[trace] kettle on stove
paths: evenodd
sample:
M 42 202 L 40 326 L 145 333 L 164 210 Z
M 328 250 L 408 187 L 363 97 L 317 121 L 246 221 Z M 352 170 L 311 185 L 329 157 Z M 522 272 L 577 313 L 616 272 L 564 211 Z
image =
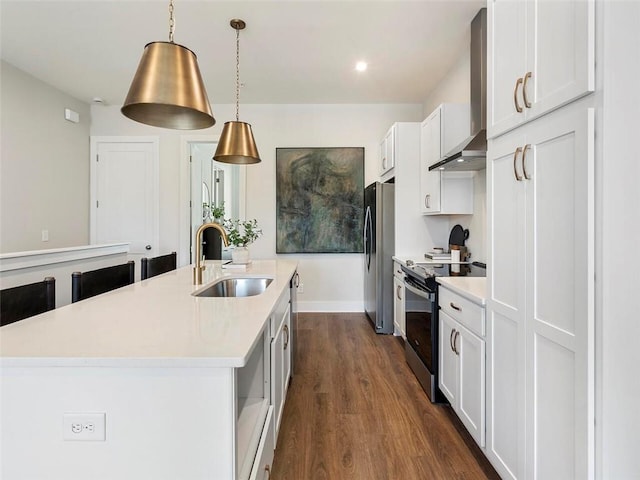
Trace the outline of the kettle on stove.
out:
M 466 262 L 470 256 L 466 246 L 464 245 L 469 236 L 469 229 L 464 229 L 461 225 L 457 224 L 452 228 L 449 238 L 449 249 L 451 253 L 451 261 L 454 262 L 458 261 L 461 262 Z

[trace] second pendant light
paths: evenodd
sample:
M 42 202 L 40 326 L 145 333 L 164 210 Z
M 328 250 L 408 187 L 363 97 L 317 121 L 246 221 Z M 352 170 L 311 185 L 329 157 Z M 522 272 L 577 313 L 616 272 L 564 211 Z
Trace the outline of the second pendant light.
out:
M 234 164 L 252 164 L 261 162 L 253 135 L 251 125 L 247 123 L 239 121 L 239 92 L 240 88 L 239 69 L 239 32 L 246 27 L 246 23 L 242 20 L 233 18 L 230 22 L 231 27 L 236 30 L 236 121 L 225 122 L 213 159 L 219 162 Z

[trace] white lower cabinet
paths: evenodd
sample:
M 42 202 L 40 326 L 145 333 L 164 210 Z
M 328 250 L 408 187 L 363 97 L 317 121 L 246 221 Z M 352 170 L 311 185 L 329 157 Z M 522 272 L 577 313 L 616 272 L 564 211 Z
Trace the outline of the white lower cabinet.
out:
M 479 446 L 485 447 L 485 421 L 486 417 L 485 396 L 486 365 L 485 354 L 485 340 L 477 335 L 467 328 L 461 322 L 467 323 L 466 315 L 458 315 L 454 317 L 448 313 L 449 309 L 441 307 L 439 314 L 439 386 L 442 393 L 446 396 L 455 412 Z M 447 292 L 447 304 L 451 303 L 456 308 L 467 300 L 459 297 L 462 301 L 457 301 L 458 295 L 440 287 L 441 292 Z M 484 323 L 484 310 L 476 305 L 478 309 L 474 314 L 482 317 L 473 319 L 473 323 Z M 442 306 L 443 296 L 439 299 Z
M 271 342 L 272 374 L 272 380 L 271 384 L 272 394 L 272 402 L 274 409 L 274 421 L 275 425 L 274 434 L 274 439 L 276 442 L 283 413 L 285 400 L 291 374 L 291 349 L 290 344 L 291 340 L 290 329 L 290 306 L 287 301 L 284 312 L 276 311 L 275 316 L 280 319 L 276 323 L 276 329 Z
M 237 382 L 240 395 L 238 399 L 238 408 L 241 417 L 238 421 L 237 447 L 238 451 L 238 479 L 265 480 L 270 478 L 275 449 L 291 373 L 292 338 L 291 333 L 291 305 L 290 290 L 286 288 L 270 317 L 270 324 L 264 336 L 264 349 L 256 349 L 256 353 L 250 358 L 246 367 L 239 369 Z M 260 397 L 260 391 L 264 391 L 264 399 Z
M 393 283 L 394 289 L 394 326 L 395 334 L 400 336 L 406 340 L 406 330 L 405 307 L 405 292 L 404 275 L 398 262 L 394 262 L 394 279 Z

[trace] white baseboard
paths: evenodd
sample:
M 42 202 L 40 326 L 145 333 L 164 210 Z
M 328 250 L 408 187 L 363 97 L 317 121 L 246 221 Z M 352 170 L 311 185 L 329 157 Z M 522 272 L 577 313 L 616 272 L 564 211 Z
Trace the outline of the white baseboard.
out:
M 301 312 L 364 312 L 364 304 L 361 302 L 342 302 L 320 301 L 301 301 L 298 295 L 298 311 Z

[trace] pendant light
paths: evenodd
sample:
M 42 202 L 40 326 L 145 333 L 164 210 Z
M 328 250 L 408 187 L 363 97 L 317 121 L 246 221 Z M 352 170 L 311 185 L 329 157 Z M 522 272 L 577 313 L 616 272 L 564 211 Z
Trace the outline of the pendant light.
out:
M 169 42 L 153 42 L 146 45 L 144 51 L 121 112 L 130 119 L 145 124 L 160 127 L 183 130 L 200 129 L 212 126 L 215 122 L 197 63 L 196 55 L 189 49 L 173 42 L 174 28 L 173 0 L 169 2 Z
M 222 133 L 213 159 L 219 162 L 235 164 L 252 164 L 261 162 L 257 149 L 250 124 L 239 121 L 239 92 L 240 88 L 239 71 L 239 32 L 246 27 L 246 23 L 242 20 L 233 18 L 230 22 L 231 27 L 236 30 L 236 121 L 225 122 Z

